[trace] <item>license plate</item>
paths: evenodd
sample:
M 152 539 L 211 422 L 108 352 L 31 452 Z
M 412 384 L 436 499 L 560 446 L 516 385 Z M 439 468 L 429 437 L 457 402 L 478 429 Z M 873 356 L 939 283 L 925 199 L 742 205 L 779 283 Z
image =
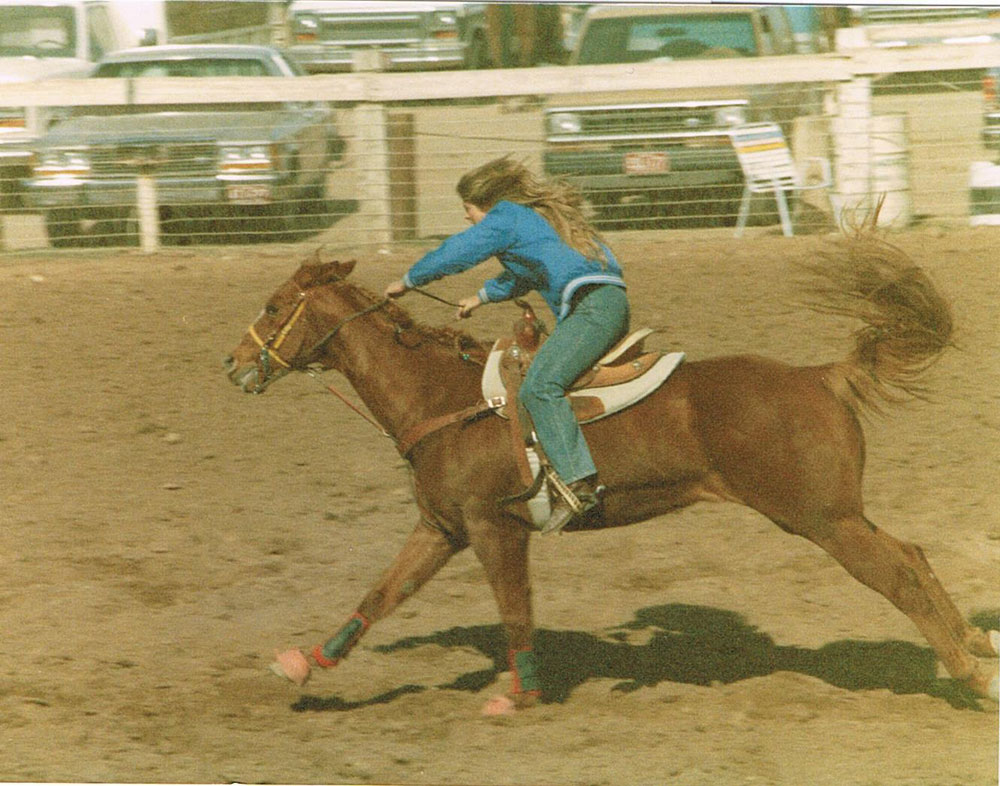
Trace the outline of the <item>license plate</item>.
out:
M 641 175 L 667 173 L 670 168 L 669 156 L 665 153 L 659 152 L 634 152 L 624 154 L 624 174 Z
M 226 187 L 226 194 L 229 202 L 235 204 L 246 204 L 250 205 L 265 204 L 272 202 L 271 187 L 267 184 L 228 184 Z

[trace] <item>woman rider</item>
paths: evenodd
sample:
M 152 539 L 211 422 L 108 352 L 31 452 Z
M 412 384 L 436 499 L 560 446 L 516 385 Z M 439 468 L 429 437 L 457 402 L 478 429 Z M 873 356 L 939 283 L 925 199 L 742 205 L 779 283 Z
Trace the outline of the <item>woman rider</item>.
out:
M 621 269 L 615 257 L 582 213 L 582 197 L 576 189 L 561 181 L 538 178 L 524 165 L 506 156 L 487 163 L 463 175 L 456 186 L 471 227 L 451 237 L 417 261 L 401 279 L 386 286 L 385 297 L 399 298 L 408 290 L 469 269 L 495 255 L 505 269 L 496 278 L 486 281 L 477 294 L 459 300 L 458 318 L 467 318 L 483 304 L 509 300 L 536 290 L 554 313 L 557 325 L 537 353 L 519 390 L 519 402 L 530 416 L 538 441 L 555 472 L 576 498 L 576 507 L 561 494 L 541 530 L 543 534 L 561 531 L 575 516 L 582 516 L 598 504 L 597 471 L 565 390 L 624 336 L 629 327 L 629 306 Z

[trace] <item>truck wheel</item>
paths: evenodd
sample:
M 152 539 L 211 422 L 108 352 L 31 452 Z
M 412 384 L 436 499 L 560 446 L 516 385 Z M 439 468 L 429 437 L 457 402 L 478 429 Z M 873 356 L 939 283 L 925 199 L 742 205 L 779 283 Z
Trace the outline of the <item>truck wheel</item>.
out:
M 68 247 L 79 244 L 82 238 L 81 223 L 79 217 L 73 209 L 55 208 L 47 211 L 45 215 L 45 221 L 47 233 L 52 246 L 58 248 Z
M 328 201 L 326 197 L 326 184 L 324 179 L 323 183 L 311 185 L 304 190 L 298 212 L 299 226 L 297 227 L 301 232 L 314 231 L 324 228 L 323 222 L 328 213 Z
M 127 210 L 119 219 L 113 222 L 112 226 L 114 235 L 117 235 L 121 244 L 130 247 L 138 247 L 140 244 L 140 229 L 138 213 L 137 209 L 133 207 Z
M 299 219 L 298 210 L 298 200 L 276 202 L 269 205 L 265 213 L 265 219 L 262 225 L 263 231 L 258 230 L 257 242 L 277 242 L 281 243 L 294 242 Z

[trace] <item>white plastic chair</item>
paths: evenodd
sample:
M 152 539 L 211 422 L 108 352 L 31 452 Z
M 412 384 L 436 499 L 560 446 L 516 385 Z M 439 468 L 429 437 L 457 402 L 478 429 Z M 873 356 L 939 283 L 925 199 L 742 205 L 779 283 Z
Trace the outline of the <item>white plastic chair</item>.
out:
M 775 123 L 758 123 L 740 126 L 730 131 L 730 137 L 745 177 L 745 185 L 738 214 L 735 236 L 741 237 L 748 219 L 751 201 L 754 194 L 772 193 L 776 200 L 784 236 L 793 236 L 793 227 L 786 192 L 828 188 L 833 185 L 830 164 L 827 158 L 812 157 L 807 160 L 818 162 L 820 169 L 820 182 L 807 183 L 795 163 L 781 127 Z

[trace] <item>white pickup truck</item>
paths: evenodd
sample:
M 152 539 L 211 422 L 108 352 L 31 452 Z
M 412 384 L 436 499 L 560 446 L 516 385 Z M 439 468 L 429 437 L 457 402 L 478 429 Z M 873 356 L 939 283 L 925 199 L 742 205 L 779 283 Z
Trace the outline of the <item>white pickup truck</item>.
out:
M 488 62 L 485 14 L 485 4 L 477 3 L 400 0 L 365 2 L 357 0 L 296 0 L 289 5 L 288 14 L 291 33 L 290 53 L 309 72 L 351 71 L 356 51 L 377 49 L 383 54 L 387 71 L 485 68 Z
M 86 76 L 98 60 L 109 52 L 137 44 L 138 38 L 117 13 L 115 3 L 104 0 L 0 0 L 0 85 L 63 77 Z M 0 207 L 19 206 L 20 181 L 28 175 L 28 163 L 31 145 L 52 122 L 53 111 L 46 107 L 0 106 Z

